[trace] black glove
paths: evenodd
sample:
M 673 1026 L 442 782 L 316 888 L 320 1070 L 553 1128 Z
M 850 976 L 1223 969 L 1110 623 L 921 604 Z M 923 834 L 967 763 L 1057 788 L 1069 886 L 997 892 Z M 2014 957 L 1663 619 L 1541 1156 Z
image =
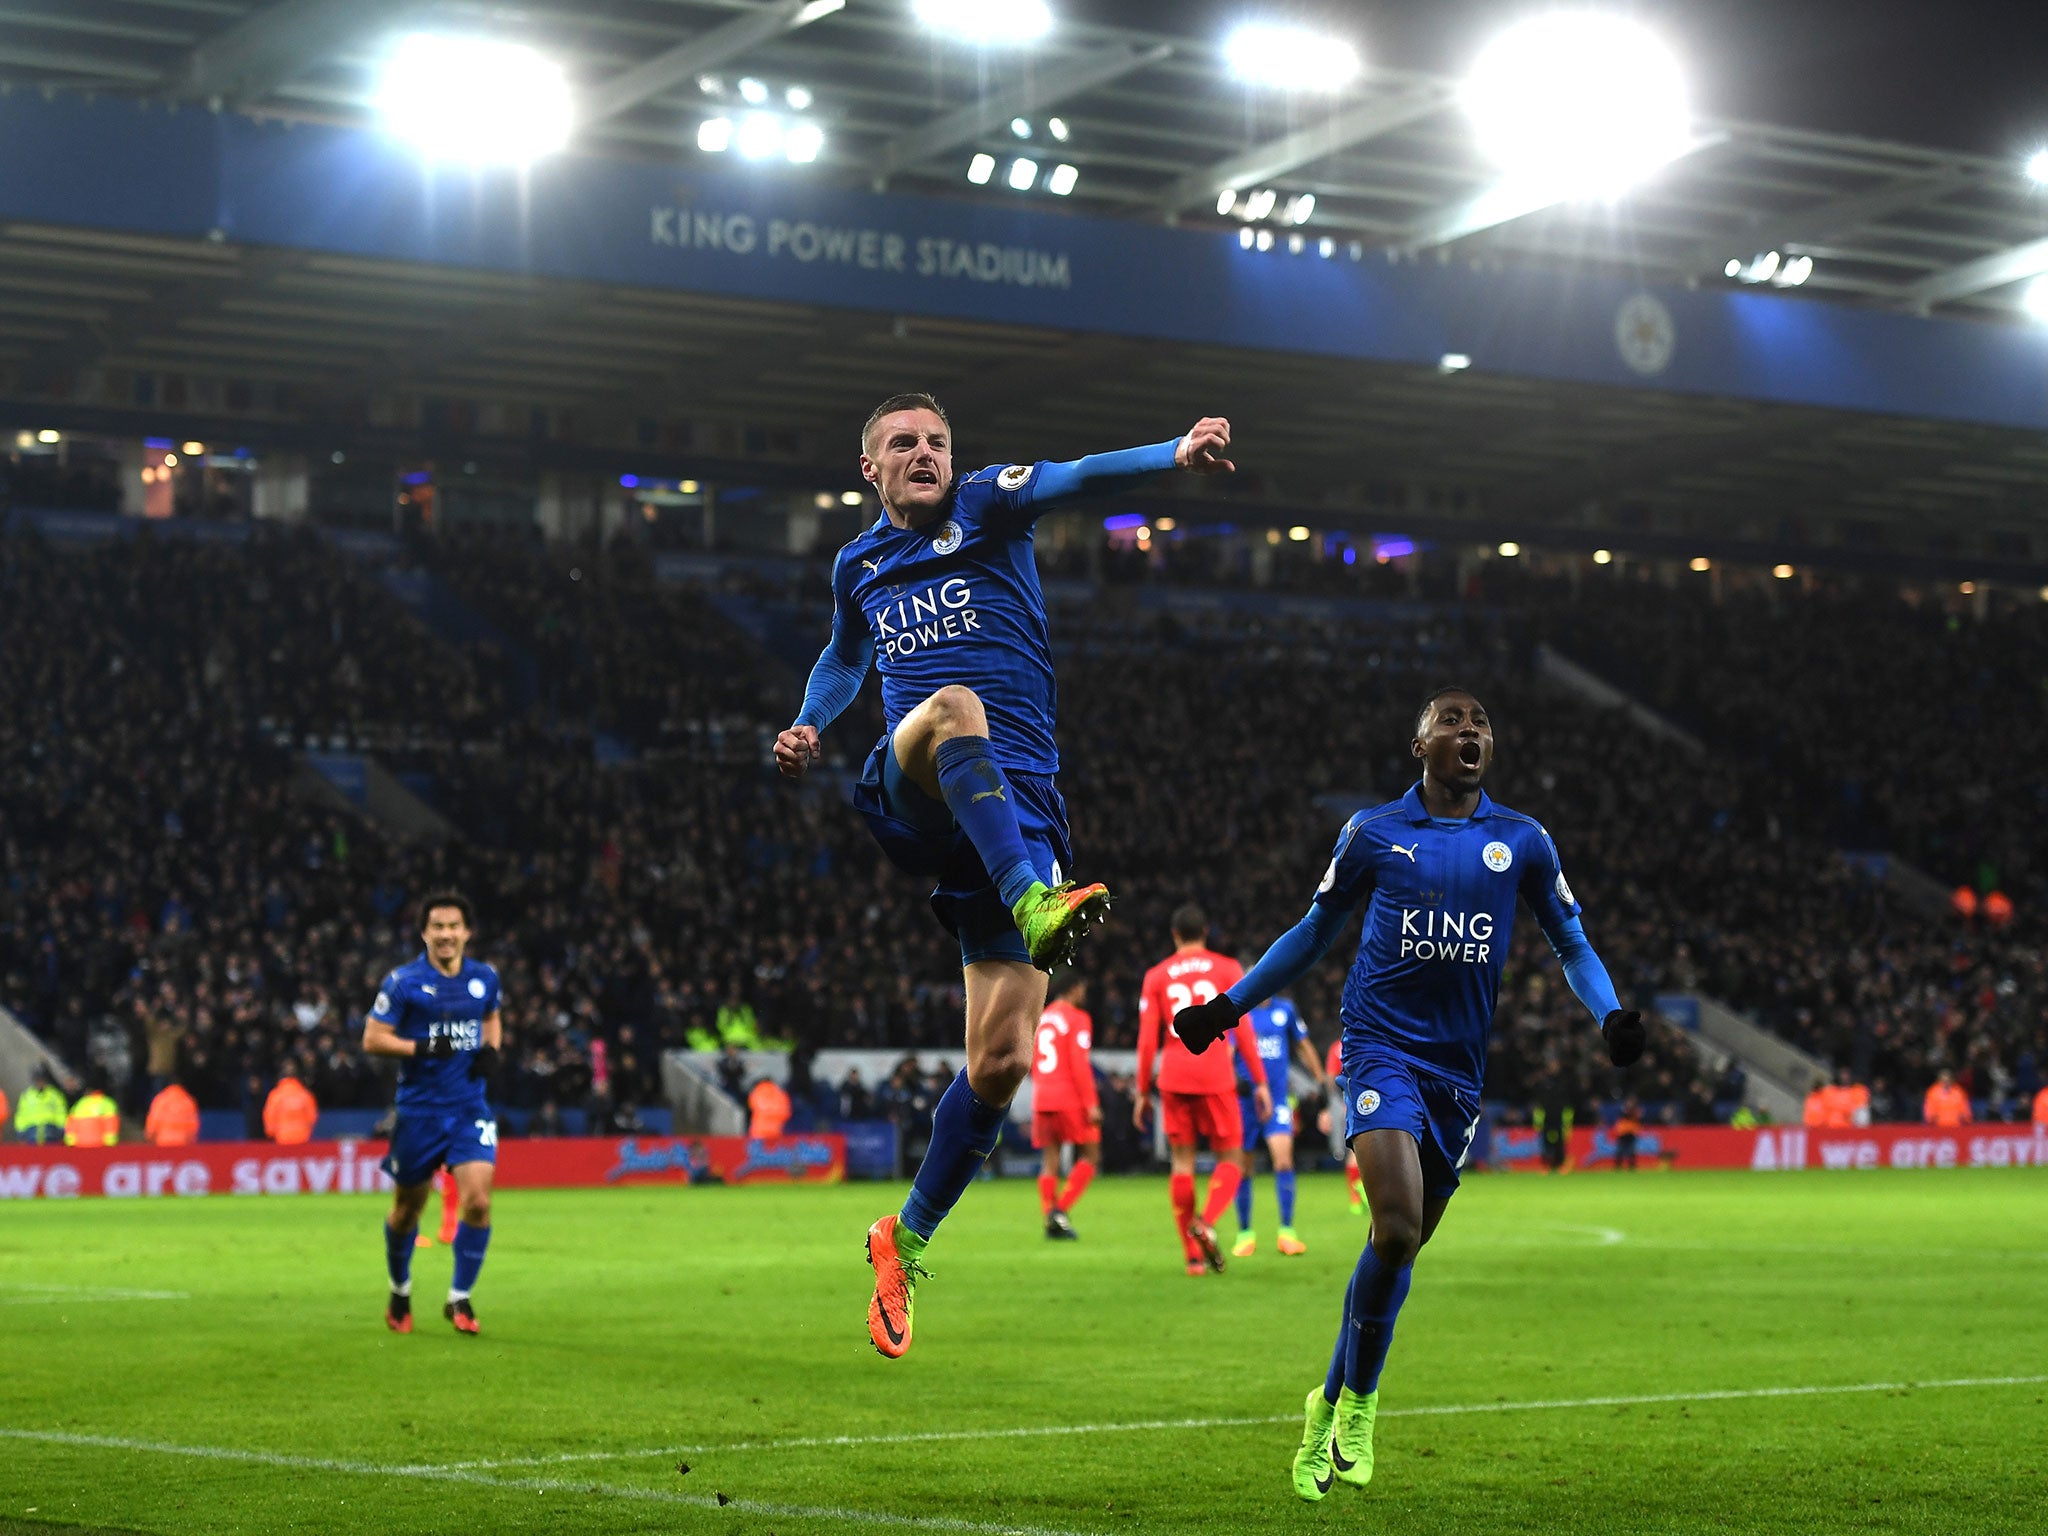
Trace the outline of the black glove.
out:
M 496 1072 L 499 1060 L 499 1052 L 496 1047 L 486 1044 L 479 1047 L 473 1054 L 468 1070 L 467 1076 L 472 1080 L 487 1080 Z
M 1601 1026 L 1612 1064 L 1618 1067 L 1627 1067 L 1638 1061 L 1643 1054 L 1648 1040 L 1639 1010 L 1618 1010 L 1608 1013 Z
M 1189 1050 L 1198 1055 L 1235 1026 L 1241 1016 L 1240 1009 L 1224 995 L 1220 994 L 1212 1000 L 1185 1008 L 1173 1016 L 1172 1028 Z
M 416 1054 L 430 1060 L 442 1060 L 452 1057 L 456 1052 L 452 1039 L 446 1036 L 435 1036 L 424 1042 Z

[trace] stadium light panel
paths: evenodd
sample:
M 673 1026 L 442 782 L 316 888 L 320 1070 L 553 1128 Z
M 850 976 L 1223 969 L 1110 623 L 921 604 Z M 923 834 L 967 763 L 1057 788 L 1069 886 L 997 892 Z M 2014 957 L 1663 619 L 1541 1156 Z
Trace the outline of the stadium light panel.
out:
M 566 146 L 574 122 L 569 85 L 561 67 L 525 45 L 484 39 L 415 34 L 402 39 L 386 59 L 373 100 L 386 130 L 428 159 L 483 164 L 524 165 Z
M 766 159 L 783 152 L 785 139 L 784 125 L 775 115 L 766 113 L 751 113 L 741 120 L 734 139 L 735 148 L 743 158 L 755 161 Z
M 1029 139 L 1033 133 L 1029 122 L 1026 118 L 1019 116 L 1012 119 L 1009 126 L 1013 136 L 1019 139 Z
M 1250 250 L 1253 246 L 1255 239 L 1255 233 L 1248 225 L 1238 231 L 1238 241 L 1242 249 Z
M 1724 275 L 1732 279 L 1736 278 L 1742 273 L 1743 263 L 1739 258 L 1730 258 L 1724 267 Z
M 847 0 L 812 0 L 798 12 L 795 23 L 796 28 L 807 26 L 813 22 L 844 8 Z
M 768 102 L 769 90 L 765 83 L 754 77 L 744 77 L 738 83 L 739 94 L 748 105 L 759 106 Z
M 1325 236 L 1318 241 L 1318 254 L 1325 259 L 1330 259 L 1334 257 L 1336 250 L 1336 242 L 1333 237 Z
M 841 493 L 840 500 L 842 505 L 849 507 L 857 507 L 863 504 L 864 499 L 864 493 L 851 490 Z
M 189 457 L 198 457 L 204 455 L 206 451 L 204 444 L 195 440 L 184 442 L 181 446 L 181 451 Z
M 1047 126 L 1049 132 L 1055 141 L 1063 143 L 1068 141 L 1070 137 L 1070 127 L 1063 118 L 1055 116 L 1048 119 Z
M 699 489 L 698 481 L 686 479 L 679 482 L 678 491 L 685 495 L 696 495 Z
M 733 136 L 733 124 L 729 118 L 722 116 L 705 120 L 698 126 L 697 145 L 702 152 L 721 153 L 730 148 Z
M 1811 275 L 1814 263 L 1811 256 L 1802 255 L 1785 262 L 1778 272 L 1775 280 L 1780 287 L 1795 287 L 1803 285 Z
M 40 429 L 36 434 L 36 442 L 47 445 L 56 444 L 61 441 L 61 433 L 55 429 Z
M 1173 532 L 1177 526 L 1177 521 L 1172 516 L 1157 518 L 1155 525 L 1160 532 Z
M 1287 207 L 1285 216 L 1288 222 L 1296 225 L 1305 224 L 1313 214 L 1316 204 L 1315 196 L 1311 193 L 1303 193 L 1291 199 Z
M 1047 181 L 1047 189 L 1055 195 L 1064 196 L 1071 194 L 1078 182 L 1078 169 L 1070 164 L 1062 163 L 1055 166 Z
M 1262 189 L 1251 194 L 1246 201 L 1242 216 L 1253 222 L 1269 217 L 1277 203 L 1278 193 L 1271 189 Z
M 1274 237 L 1271 229 L 1261 229 L 1256 232 L 1255 246 L 1261 252 L 1270 251 L 1274 242 Z
M 1311 530 L 1304 525 L 1295 525 L 1288 530 L 1288 538 L 1295 542 L 1307 542 L 1311 536 Z
M 2048 274 L 2033 280 L 2023 291 L 2021 297 L 2022 308 L 2032 319 L 2048 322 Z
M 1249 22 L 1236 28 L 1224 39 L 1224 53 L 1231 72 L 1246 83 L 1288 91 L 1333 92 L 1357 78 L 1363 68 L 1357 50 L 1344 39 L 1299 27 Z
M 1010 188 L 1017 191 L 1029 191 L 1035 183 L 1039 168 L 1037 161 L 1024 157 L 1020 157 L 1013 161 L 1006 178 Z
M 788 160 L 795 165 L 815 162 L 822 150 L 825 139 L 824 131 L 816 123 L 805 121 L 789 126 L 784 139 L 784 151 Z
M 1052 28 L 1054 18 L 1045 0 L 916 0 L 913 9 L 917 20 L 928 29 L 952 36 L 961 41 L 984 46 L 1025 44 L 1043 38 Z
M 1288 236 L 1288 249 L 1291 254 L 1301 254 L 1305 247 L 1305 239 L 1299 232 Z
M 1235 189 L 1224 189 L 1217 197 L 1216 210 L 1219 216 L 1228 215 L 1236 205 L 1237 195 Z
M 2035 152 L 2026 162 L 2025 171 L 2030 180 L 2037 184 L 2048 184 L 2048 147 Z
M 985 153 L 978 153 L 971 158 L 966 178 L 974 185 L 985 185 L 991 180 L 996 164 L 995 157 Z
M 1689 569 L 1696 573 L 1703 573 L 1709 571 L 1712 563 L 1710 559 L 1702 556 L 1693 558 L 1689 563 Z
M 1461 93 L 1482 154 L 1518 185 L 1554 190 L 1561 196 L 1615 196 L 1693 146 L 1686 86 L 1678 58 L 1650 30 L 1623 16 L 1570 10 L 1545 12 L 1508 27 L 1483 49 Z
M 1457 352 L 1447 352 L 1441 356 L 1439 363 L 1439 372 L 1447 374 L 1459 372 L 1469 369 L 1473 363 L 1470 355 Z
M 707 73 L 696 76 L 696 85 L 701 93 L 716 98 L 725 95 L 726 88 L 722 77 Z
M 1504 558 L 1514 558 L 1519 556 L 1521 552 L 1521 547 L 1516 541 L 1504 541 L 1498 545 L 1498 554 Z
M 1773 567 L 1772 575 L 1778 579 L 1791 579 L 1796 573 L 1793 565 L 1781 563 Z
M 176 467 L 180 462 L 178 453 L 172 452 L 166 452 L 163 458 L 163 465 L 169 467 Z M 55 433 L 38 433 L 39 440 L 46 442 L 54 442 L 58 440 Z
M 1604 566 L 1612 563 L 1613 557 L 1612 551 L 1605 549 L 1596 549 L 1592 557 L 1594 564 Z
M 837 498 L 830 492 L 821 492 L 814 495 L 814 507 L 821 511 L 829 510 L 837 504 Z
M 798 112 L 807 111 L 814 104 L 815 96 L 809 88 L 799 85 L 792 85 L 785 92 L 785 102 L 791 110 Z

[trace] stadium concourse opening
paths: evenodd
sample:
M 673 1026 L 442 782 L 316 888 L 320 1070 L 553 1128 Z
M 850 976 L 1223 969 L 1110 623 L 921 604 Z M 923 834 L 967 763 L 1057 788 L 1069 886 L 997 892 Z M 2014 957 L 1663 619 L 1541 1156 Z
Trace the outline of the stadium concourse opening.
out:
M 0 34 L 0 544 L 0 1304 L 9 1323 L 0 1529 L 246 1532 L 767 1520 L 775 1531 L 1259 1531 L 1295 1501 L 1347 1500 L 1388 1528 L 1751 1529 L 2033 1530 L 2043 1377 L 2032 1211 L 2048 1149 L 2048 870 L 2030 813 L 2048 801 L 2048 467 L 2040 146 L 1911 143 L 1737 95 L 1701 19 L 1570 15 L 1299 16 L 1013 0 L 587 0 L 576 22 L 306 0 L 201 7 L 80 0 Z

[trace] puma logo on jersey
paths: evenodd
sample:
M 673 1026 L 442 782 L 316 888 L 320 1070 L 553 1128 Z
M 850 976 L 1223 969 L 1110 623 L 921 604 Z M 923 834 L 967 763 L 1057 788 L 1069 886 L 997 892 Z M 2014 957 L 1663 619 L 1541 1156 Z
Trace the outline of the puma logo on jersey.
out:
M 1416 862 L 1416 852 L 1419 847 L 1419 843 L 1406 847 L 1390 844 L 1390 850 L 1407 856 L 1412 863 Z
M 860 562 L 871 574 L 879 574 L 879 562 L 863 558 Z
M 997 798 L 1007 804 L 1004 786 L 999 786 L 994 789 L 976 793 L 970 797 L 970 804 L 974 804 L 989 798 Z

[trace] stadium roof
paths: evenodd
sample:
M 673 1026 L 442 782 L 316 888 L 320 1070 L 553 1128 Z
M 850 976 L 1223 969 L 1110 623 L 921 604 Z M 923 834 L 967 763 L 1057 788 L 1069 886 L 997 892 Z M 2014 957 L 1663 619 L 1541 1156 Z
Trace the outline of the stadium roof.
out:
M 1498 223 L 1481 200 L 1493 177 L 1476 155 L 1448 78 L 1372 69 L 1330 97 L 1250 89 L 1228 71 L 1219 40 L 1064 22 L 1038 43 L 983 53 L 921 29 L 898 0 L 595 0 L 505 8 L 443 0 L 67 0 L 64 5 L 0 10 L 0 80 L 216 103 L 264 115 L 353 124 L 368 120 L 380 53 L 400 29 L 477 32 L 529 42 L 565 65 L 581 104 L 585 148 L 693 163 L 697 123 L 732 103 L 739 78 L 808 89 L 827 140 L 816 174 L 1001 200 L 1016 194 L 966 183 L 971 155 L 1018 153 L 1011 118 L 1030 122 L 1040 152 L 1078 168 L 1073 202 L 1134 217 L 1212 219 L 1219 192 L 1269 187 L 1317 199 L 1306 229 L 1408 254 L 1600 264 L 1655 278 L 1722 282 L 1725 264 L 1768 251 L 1814 258 L 1807 292 L 1859 304 L 2014 314 L 2017 283 L 2048 268 L 2043 201 L 2018 164 L 1993 158 L 1747 122 L 1700 120 L 1697 148 L 1615 206 L 1566 202 Z M 1071 137 L 1048 145 L 1044 119 L 1061 116 Z

